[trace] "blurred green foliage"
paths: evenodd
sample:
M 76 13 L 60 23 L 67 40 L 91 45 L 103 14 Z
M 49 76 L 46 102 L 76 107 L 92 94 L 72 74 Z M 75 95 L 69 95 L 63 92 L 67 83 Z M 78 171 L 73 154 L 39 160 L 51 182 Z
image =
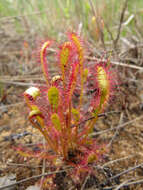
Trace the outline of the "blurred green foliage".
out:
M 94 14 L 89 0 L 0 0 L 0 22 L 7 17 L 11 16 L 15 23 L 15 28 L 18 32 L 33 31 L 37 32 L 38 34 L 52 36 L 56 37 L 58 39 L 62 33 L 73 29 L 77 31 L 79 27 L 79 23 L 82 23 L 83 29 L 84 34 L 96 41 L 99 38 L 98 33 L 98 27 L 96 22 L 96 18 L 94 21 Z M 120 17 L 123 6 L 125 0 L 92 0 L 95 9 L 101 21 L 107 24 L 114 37 L 116 35 L 117 29 L 120 19 Z M 128 8 L 125 15 L 126 21 L 130 16 L 131 14 L 135 14 L 137 18 L 140 22 L 143 21 L 143 0 L 128 0 Z M 123 37 L 130 29 L 135 35 L 137 33 L 135 24 L 136 20 L 132 19 L 127 28 L 123 29 L 122 31 Z M 103 30 L 105 40 L 110 40 L 110 36 L 108 31 L 104 25 Z

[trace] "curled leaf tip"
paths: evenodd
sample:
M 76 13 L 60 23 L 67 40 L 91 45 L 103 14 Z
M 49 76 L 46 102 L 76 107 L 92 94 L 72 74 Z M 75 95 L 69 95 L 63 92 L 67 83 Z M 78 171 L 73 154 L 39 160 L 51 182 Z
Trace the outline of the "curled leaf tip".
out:
M 63 78 L 59 75 L 57 75 L 53 77 L 51 81 L 52 83 L 52 84 L 57 81 L 61 81 L 62 79 Z
M 39 95 L 40 97 L 40 90 L 38 88 L 34 87 L 31 87 L 27 89 L 24 93 L 25 96 L 28 96 L 33 98 L 34 101 Z
M 42 67 L 43 72 L 47 83 L 49 83 L 48 71 L 47 64 L 46 52 L 47 48 L 51 45 L 51 41 L 46 41 L 42 46 L 40 52 L 40 59 Z
M 30 118 L 38 116 L 42 116 L 43 118 L 41 111 L 39 109 L 35 109 L 31 111 L 30 110 L 29 117 Z

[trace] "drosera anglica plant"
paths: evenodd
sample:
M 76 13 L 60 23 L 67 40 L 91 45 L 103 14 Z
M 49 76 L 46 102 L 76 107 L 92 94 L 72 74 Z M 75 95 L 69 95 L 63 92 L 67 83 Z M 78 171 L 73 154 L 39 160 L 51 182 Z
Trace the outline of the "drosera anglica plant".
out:
M 31 87 L 24 92 L 24 96 L 26 103 L 30 109 L 29 114 L 29 119 L 33 126 L 42 134 L 46 141 L 45 145 L 46 149 L 41 146 L 43 145 L 36 145 L 40 147 L 37 152 L 29 150 L 25 151 L 22 148 L 17 150 L 23 155 L 30 157 L 37 157 L 40 159 L 46 159 L 54 167 L 62 168 L 64 164 L 71 166 L 72 170 L 71 174 L 76 180 L 85 174 L 92 172 L 92 164 L 100 162 L 107 151 L 106 145 L 98 144 L 95 138 L 91 137 L 91 133 L 92 133 L 99 115 L 107 105 L 112 94 L 114 86 L 114 81 L 111 74 L 108 62 L 95 63 L 95 65 L 91 67 L 85 62 L 84 57 L 85 51 L 84 53 L 83 43 L 80 38 L 76 33 L 71 33 L 67 35 L 69 40 L 61 45 L 57 54 L 58 59 L 59 73 L 55 77 L 50 77 L 47 62 L 47 48 L 51 45 L 51 41 L 46 41 L 42 46 L 40 52 L 40 56 L 42 68 L 47 85 L 42 87 Z M 90 91 L 90 97 L 87 97 Z

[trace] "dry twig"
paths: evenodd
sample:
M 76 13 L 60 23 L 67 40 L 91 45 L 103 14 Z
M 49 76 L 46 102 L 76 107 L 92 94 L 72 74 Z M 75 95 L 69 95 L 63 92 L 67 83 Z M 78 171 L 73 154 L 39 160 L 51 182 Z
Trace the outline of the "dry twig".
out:
M 65 170 L 55 171 L 51 172 L 42 174 L 35 176 L 30 177 L 16 182 L 12 184 L 6 185 L 0 187 L 0 190 L 4 190 L 4 189 L 12 187 L 16 185 L 18 185 L 22 183 L 27 182 L 27 181 L 39 178 L 43 176 L 51 175 L 54 174 L 64 172 L 68 170 L 71 170 L 73 168 L 69 168 Z
M 139 180 L 127 183 L 122 185 L 122 187 L 126 187 L 132 185 L 140 184 L 143 183 L 143 179 Z M 104 190 L 113 190 L 111 189 L 118 187 L 116 186 L 112 186 L 110 187 L 106 187 L 102 189 Z
M 110 60 L 110 63 L 116 65 L 130 68 L 132 69 L 141 70 L 143 71 L 143 67 L 138 66 L 130 64 L 128 64 L 120 62 Z M 108 61 L 104 59 L 99 59 L 95 57 L 91 57 L 87 56 L 86 59 L 88 60 L 95 61 L 99 62 L 97 61 L 102 62 Z
M 115 190 L 118 190 L 124 186 L 124 185 L 133 180 L 133 178 L 129 180 L 126 180 L 116 187 Z
M 129 173 L 131 171 L 133 171 L 138 168 L 143 166 L 143 163 L 140 164 L 134 167 L 128 169 L 114 176 L 113 176 L 107 180 L 112 180 L 121 176 L 122 175 Z
M 103 130 L 99 132 L 92 133 L 91 135 L 98 135 L 109 132 L 110 131 L 118 129 L 126 126 L 126 125 L 133 124 L 131 123 L 138 121 L 136 120 L 141 120 L 143 117 L 143 115 L 140 116 L 130 121 L 124 123 L 115 127 L 104 130 Z
M 113 164 L 117 162 L 122 161 L 126 159 L 132 158 L 134 155 L 130 155 L 132 156 L 128 156 L 124 157 L 114 160 L 108 162 L 103 165 L 102 168 L 103 168 L 109 165 Z
M 127 8 L 128 2 L 128 0 L 125 0 L 121 14 L 120 21 L 117 33 L 117 36 L 115 40 L 114 41 L 114 48 L 116 49 L 118 41 L 120 37 L 121 29 L 123 23 L 125 12 Z
M 84 190 L 85 185 L 86 185 L 88 178 L 89 180 L 90 175 L 89 173 L 86 177 L 86 180 L 85 178 L 84 182 L 81 187 L 81 190 Z
M 2 80 L 0 80 L 0 82 L 6 84 L 10 84 L 18 86 L 44 86 L 44 84 L 36 83 L 32 83 L 18 82 L 14 82 Z
M 110 147 L 113 142 L 118 134 L 119 134 L 119 128 L 117 128 L 112 138 L 107 146 L 108 147 Z M 120 116 L 119 126 L 120 124 L 121 126 L 123 119 L 123 113 L 124 115 L 123 111 Z

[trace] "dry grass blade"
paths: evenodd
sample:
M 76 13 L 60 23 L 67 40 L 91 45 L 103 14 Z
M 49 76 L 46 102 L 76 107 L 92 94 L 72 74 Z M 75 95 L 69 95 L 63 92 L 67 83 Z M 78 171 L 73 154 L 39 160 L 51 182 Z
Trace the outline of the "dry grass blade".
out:
M 119 25 L 116 39 L 114 41 L 114 48 L 118 47 L 117 46 L 118 41 L 120 37 L 121 29 L 123 23 L 125 12 L 127 8 L 128 2 L 128 0 L 125 0 L 122 11 L 120 19 L 120 21 Z
M 135 185 L 143 183 L 143 179 L 139 180 L 127 183 L 123 184 L 122 187 L 126 187 L 131 185 Z M 110 187 L 106 187 L 102 189 L 104 190 L 113 190 L 111 189 L 118 187 L 116 186 L 112 186 Z
M 44 166 L 40 165 L 35 166 L 37 165 L 24 164 L 11 163 L 7 163 L 7 166 L 12 167 L 23 167 L 36 168 L 42 168 Z M 48 168 L 49 168 L 49 167 L 48 166 Z
M 30 77 L 32 78 L 25 78 L 28 76 L 26 76 L 22 78 L 9 78 L 11 77 L 7 78 L 3 77 L 2 80 L 14 82 L 15 80 L 15 82 L 23 80 L 22 81 L 24 80 L 25 81 L 31 81 L 35 80 L 42 81 L 46 81 L 42 78 L 40 77 L 42 76 L 35 78 Z
M 143 163 L 140 164 L 134 167 L 128 169 L 116 175 L 111 177 L 111 178 L 108 179 L 111 180 L 112 180 L 116 178 L 120 177 L 120 176 L 130 172 L 131 171 L 132 171 L 138 168 L 143 166 Z
M 130 181 L 133 179 L 129 180 L 126 180 L 116 187 L 114 190 L 119 190 L 121 188 Z
M 133 69 L 139 70 L 143 70 L 143 67 L 138 66 L 124 63 L 113 61 L 111 61 L 111 64 L 114 64 L 120 66 L 127 67 Z
M 10 84 L 18 86 L 44 86 L 44 83 L 43 85 L 38 83 L 32 83 L 18 82 L 14 82 L 8 81 L 0 80 L 0 82 L 6 84 Z
M 114 160 L 108 162 L 103 165 L 102 168 L 106 167 L 107 166 L 115 163 L 120 161 L 124 161 L 123 160 L 132 158 L 134 155 L 130 155 L 132 156 L 128 156 Z
M 81 187 L 81 190 L 84 190 L 84 188 L 86 184 L 88 179 L 89 179 L 90 175 L 91 174 L 88 174 L 85 179 L 84 182 Z
M 143 114 L 142 116 L 140 116 L 130 121 L 129 121 L 117 126 L 117 127 L 110 128 L 106 130 L 103 130 L 99 132 L 92 133 L 91 135 L 99 135 L 107 132 L 121 128 L 127 126 L 125 125 L 133 124 L 131 123 L 138 121 L 136 120 L 141 120 L 143 118 Z
M 42 174 L 45 174 L 46 164 L 46 159 L 44 157 L 43 161 Z M 43 140 L 43 146 L 46 151 L 46 142 L 44 138 Z M 42 176 L 40 186 L 41 189 L 42 187 L 42 182 L 44 178 L 44 176 Z
M 104 20 L 104 24 L 106 29 L 107 29 L 107 33 L 108 32 L 113 43 L 114 43 L 114 38 L 112 33 L 109 27 L 107 22 Z
M 128 64 L 120 62 L 110 60 L 110 63 L 116 65 L 126 67 L 133 69 L 139 70 L 143 70 L 143 67 L 138 66 L 130 64 Z M 101 59 L 99 59 L 95 57 L 88 57 L 87 55 L 86 59 L 88 60 L 95 61 L 99 61 L 104 62 L 107 60 Z
M 57 171 L 46 173 L 35 176 L 30 177 L 22 180 L 18 181 L 15 183 L 8 185 L 1 186 L 0 189 L 1 190 L 12 187 L 16 185 L 18 185 L 22 183 L 26 182 L 30 180 L 40 178 L 41 177 L 50 175 L 58 173 L 64 172 L 71 169 L 70 167 L 69 169 Z
M 101 25 L 99 18 L 98 14 L 99 15 L 98 7 L 96 3 L 96 8 L 97 6 L 96 10 L 92 0 L 89 0 L 90 5 L 93 13 L 96 19 L 96 23 L 98 27 L 101 40 L 102 44 L 104 49 L 106 49 L 104 39 L 104 35 Z
M 119 128 L 117 128 L 112 138 L 107 146 L 108 147 L 110 147 L 115 139 L 119 133 Z M 120 115 L 120 118 L 119 125 L 121 125 L 123 120 L 123 113 L 124 115 L 123 111 Z
M 126 20 L 123 24 L 123 26 L 126 26 L 134 19 L 135 15 L 133 14 L 131 14 L 127 20 L 127 22 Z

